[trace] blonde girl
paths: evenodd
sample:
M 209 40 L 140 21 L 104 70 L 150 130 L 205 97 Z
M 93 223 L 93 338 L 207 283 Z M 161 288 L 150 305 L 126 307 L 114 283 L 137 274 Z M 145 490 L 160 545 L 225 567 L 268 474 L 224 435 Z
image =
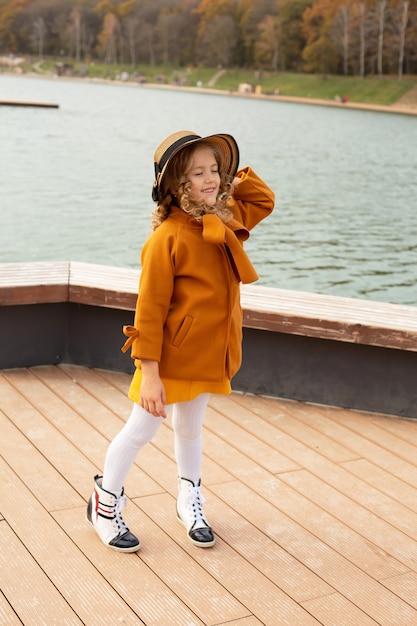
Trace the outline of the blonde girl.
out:
M 251 229 L 274 210 L 274 194 L 249 166 L 238 171 L 239 151 L 235 139 L 226 133 L 202 137 L 188 130 L 170 134 L 157 148 L 154 156 L 155 178 L 151 195 L 157 206 L 152 215 L 152 233 L 143 247 L 141 258 L 142 268 L 134 324 L 123 329 L 127 339 L 122 349 L 130 350 L 136 367 L 129 392 L 133 405 L 132 412 L 125 425 L 108 447 L 102 475 L 94 478 L 94 490 L 87 507 L 87 518 L 105 544 L 118 551 L 131 552 L 140 549 L 139 539 L 130 532 L 120 512 L 127 499 L 122 489 L 126 476 L 140 449 L 153 438 L 170 409 L 174 434 L 174 449 L 178 475 L 177 520 L 185 526 L 188 539 L 197 547 L 212 547 L 216 539 L 203 511 L 204 498 L 201 493 L 202 427 L 210 393 L 227 394 L 231 392 L 231 380 L 241 365 L 242 320 L 239 284 L 256 281 L 257 275 L 243 247 Z

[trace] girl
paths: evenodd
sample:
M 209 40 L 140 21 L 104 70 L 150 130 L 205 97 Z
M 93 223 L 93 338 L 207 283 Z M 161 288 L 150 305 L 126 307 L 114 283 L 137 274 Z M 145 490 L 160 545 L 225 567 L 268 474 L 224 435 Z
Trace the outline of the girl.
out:
M 130 348 L 136 367 L 129 392 L 133 407 L 130 417 L 123 428 L 110 445 L 106 456 L 103 475 L 95 477 L 94 491 L 88 503 L 87 518 L 103 542 L 115 550 L 132 553 L 140 548 L 140 541 L 128 529 L 120 512 L 126 501 L 123 490 L 124 480 L 139 450 L 152 439 L 171 407 L 179 488 L 177 503 L 177 518 L 186 527 L 189 540 L 198 547 L 211 547 L 216 540 L 201 508 L 204 500 L 200 490 L 203 418 L 210 393 L 228 394 L 231 390 L 230 382 L 241 362 L 242 319 L 239 284 L 256 281 L 257 275 L 242 246 L 252 228 L 273 211 L 274 194 L 260 178 L 248 167 L 238 172 L 239 150 L 234 138 L 224 133 L 203 138 L 189 131 L 179 131 L 166 138 L 157 148 L 154 156 L 155 176 L 152 197 L 157 206 L 153 214 L 152 233 L 142 249 L 142 269 L 134 325 L 123 327 L 127 339 L 122 351 Z

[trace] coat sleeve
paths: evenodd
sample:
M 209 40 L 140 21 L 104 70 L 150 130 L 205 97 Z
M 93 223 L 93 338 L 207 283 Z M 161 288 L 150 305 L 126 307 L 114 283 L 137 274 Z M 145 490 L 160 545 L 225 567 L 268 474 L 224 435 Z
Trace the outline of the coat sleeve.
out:
M 237 174 L 241 181 L 237 186 L 234 192 L 231 206 L 235 219 L 242 223 L 249 231 L 271 213 L 274 207 L 275 194 L 266 184 L 249 166 L 240 170 Z
M 131 356 L 135 359 L 147 359 L 159 362 L 161 358 L 163 338 L 163 329 L 169 310 L 174 286 L 175 264 L 175 235 L 166 235 L 163 228 L 159 227 L 150 237 L 145 244 L 142 251 L 142 268 L 135 314 L 134 327 L 125 327 L 124 332 L 129 338 L 122 349 L 126 349 L 131 346 Z

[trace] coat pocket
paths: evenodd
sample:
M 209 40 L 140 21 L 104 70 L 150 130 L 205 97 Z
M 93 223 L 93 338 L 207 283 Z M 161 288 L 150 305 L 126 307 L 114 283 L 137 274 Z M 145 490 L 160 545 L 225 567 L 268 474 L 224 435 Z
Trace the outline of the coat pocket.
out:
M 193 322 L 193 317 L 186 315 L 183 320 L 172 339 L 171 345 L 177 348 L 181 345 L 189 331 Z

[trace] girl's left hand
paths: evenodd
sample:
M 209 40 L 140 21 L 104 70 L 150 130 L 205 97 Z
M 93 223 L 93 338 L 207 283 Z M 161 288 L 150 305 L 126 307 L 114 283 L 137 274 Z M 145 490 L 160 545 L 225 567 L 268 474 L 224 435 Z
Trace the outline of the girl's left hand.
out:
M 140 392 L 140 404 L 147 412 L 157 417 L 161 417 L 166 418 L 165 406 L 166 398 L 164 386 L 159 376 L 159 364 L 155 361 L 149 361 L 141 360 L 142 380 Z

